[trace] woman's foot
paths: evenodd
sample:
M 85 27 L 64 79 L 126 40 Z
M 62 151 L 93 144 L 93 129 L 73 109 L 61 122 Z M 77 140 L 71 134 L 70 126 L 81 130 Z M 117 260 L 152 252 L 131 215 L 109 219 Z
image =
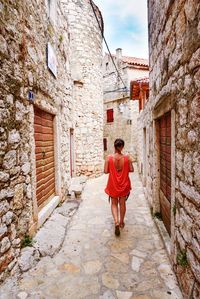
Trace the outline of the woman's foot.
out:
M 120 228 L 119 224 L 115 224 L 115 235 L 118 236 L 120 235 L 120 229 L 119 226 Z
M 121 226 L 119 227 L 123 229 L 125 225 L 125 223 L 124 222 L 120 222 L 119 226 Z

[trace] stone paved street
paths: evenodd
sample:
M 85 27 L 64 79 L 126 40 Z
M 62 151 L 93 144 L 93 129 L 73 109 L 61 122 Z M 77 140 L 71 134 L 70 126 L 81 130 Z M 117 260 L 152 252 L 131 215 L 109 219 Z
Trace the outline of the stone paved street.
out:
M 8 283 L 1 288 L 1 299 L 22 298 L 46 298 L 51 299 L 62 298 L 77 299 L 81 298 L 94 299 L 170 299 L 182 299 L 181 295 L 167 256 L 160 238 L 151 216 L 148 205 L 144 197 L 141 183 L 137 172 L 131 175 L 133 188 L 132 194 L 127 203 L 127 210 L 126 225 L 119 238 L 115 237 L 113 230 L 113 223 L 109 206 L 103 190 L 107 179 L 106 175 L 88 181 L 83 196 L 83 201 L 80 206 L 78 211 L 73 218 L 69 227 L 62 247 L 59 253 L 52 258 L 48 257 L 42 258 L 36 267 L 23 274 L 22 278 L 16 285 Z

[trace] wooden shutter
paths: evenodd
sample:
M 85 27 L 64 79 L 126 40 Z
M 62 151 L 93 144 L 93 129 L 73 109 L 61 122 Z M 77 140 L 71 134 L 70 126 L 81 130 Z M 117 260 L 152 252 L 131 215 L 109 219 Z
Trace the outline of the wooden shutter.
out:
M 36 195 L 38 203 L 38 206 L 40 206 L 48 199 L 55 194 L 55 176 L 54 153 L 54 146 L 53 123 L 53 115 L 52 115 L 37 108 L 34 108 L 34 120 L 35 142 L 36 168 L 36 183 L 37 181 L 36 190 Z
M 160 122 L 160 188 L 162 192 L 162 195 L 160 199 L 161 211 L 162 217 L 165 225 L 169 233 L 170 233 L 171 211 L 171 113 L 168 113 L 161 117 Z
M 113 122 L 114 120 L 114 114 L 113 109 L 108 109 L 107 112 L 107 122 Z

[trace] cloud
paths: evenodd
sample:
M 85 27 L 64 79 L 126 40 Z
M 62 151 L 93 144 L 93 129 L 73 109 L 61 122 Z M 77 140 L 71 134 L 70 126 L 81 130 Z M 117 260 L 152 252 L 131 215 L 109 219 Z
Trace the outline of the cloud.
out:
M 98 5 L 103 15 L 105 26 L 105 36 L 110 47 L 112 52 L 114 52 L 116 48 L 120 47 L 123 48 L 123 53 L 127 55 L 148 58 L 148 45 L 147 22 L 147 0 L 131 0 L 127 1 L 121 0 L 94 0 L 95 4 Z

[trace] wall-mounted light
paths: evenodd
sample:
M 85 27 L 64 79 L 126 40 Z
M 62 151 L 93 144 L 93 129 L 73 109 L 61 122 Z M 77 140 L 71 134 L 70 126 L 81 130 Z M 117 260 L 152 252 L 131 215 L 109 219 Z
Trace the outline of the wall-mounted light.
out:
M 118 106 L 119 111 L 125 119 L 130 120 L 131 118 L 131 112 L 129 106 L 125 103 L 120 103 Z
M 122 103 L 120 103 L 118 107 L 120 113 L 124 113 L 125 110 L 127 105 Z

